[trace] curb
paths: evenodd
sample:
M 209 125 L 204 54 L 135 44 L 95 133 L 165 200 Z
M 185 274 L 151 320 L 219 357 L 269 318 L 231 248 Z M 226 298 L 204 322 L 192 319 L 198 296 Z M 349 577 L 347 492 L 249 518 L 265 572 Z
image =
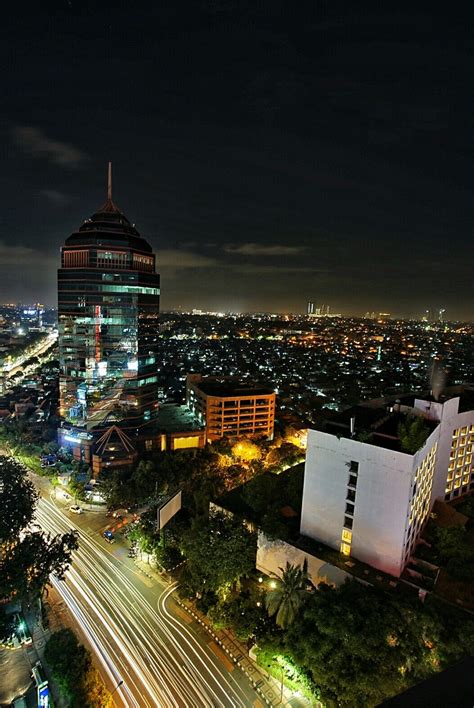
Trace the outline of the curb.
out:
M 203 626 L 210 635 L 230 657 L 234 663 L 244 672 L 255 690 L 269 707 L 273 704 L 269 701 L 260 687 L 261 683 L 261 678 L 259 681 L 255 681 L 250 675 L 247 670 L 243 667 L 241 662 L 229 649 L 225 647 L 223 643 L 206 623 L 202 621 L 198 615 L 185 604 L 175 597 L 174 599 L 180 607 L 184 609 L 202 626 Z

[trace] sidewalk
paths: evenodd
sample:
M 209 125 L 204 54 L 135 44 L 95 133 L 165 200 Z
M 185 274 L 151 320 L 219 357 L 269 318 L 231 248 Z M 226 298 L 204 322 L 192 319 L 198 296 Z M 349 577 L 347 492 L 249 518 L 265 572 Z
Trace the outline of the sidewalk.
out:
M 284 708 L 309 708 L 312 704 L 310 700 L 302 696 L 297 696 L 289 689 L 284 686 L 282 695 L 281 683 L 271 676 L 251 658 L 246 645 L 240 642 L 227 630 L 215 630 L 211 625 L 207 617 L 198 611 L 191 602 L 184 602 L 174 594 L 173 598 L 178 605 L 183 608 L 202 626 L 206 629 L 209 634 L 224 650 L 233 662 L 243 670 L 266 705 Z M 318 702 L 313 706 L 323 707 Z
M 237 640 L 232 633 L 226 630 L 215 630 L 211 625 L 207 617 L 197 610 L 192 602 L 181 600 L 175 591 L 172 596 L 175 603 L 185 611 L 208 632 L 209 636 L 225 651 L 231 661 L 243 671 L 254 687 L 264 705 L 281 708 L 308 708 L 312 705 L 316 708 L 322 708 L 322 704 L 316 702 L 312 704 L 310 700 L 302 696 L 297 696 L 289 689 L 283 686 L 283 696 L 281 700 L 281 683 L 272 677 L 250 657 L 247 645 Z M 165 572 L 161 574 L 143 561 L 136 561 L 135 564 L 139 570 L 151 580 L 170 581 L 169 575 Z

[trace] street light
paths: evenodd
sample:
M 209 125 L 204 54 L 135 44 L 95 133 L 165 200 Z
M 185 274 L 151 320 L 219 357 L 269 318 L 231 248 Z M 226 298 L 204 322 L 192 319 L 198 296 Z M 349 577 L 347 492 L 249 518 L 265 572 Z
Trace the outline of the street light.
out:
M 120 680 L 116 687 L 115 688 L 111 693 L 111 697 L 124 682 L 124 680 Z

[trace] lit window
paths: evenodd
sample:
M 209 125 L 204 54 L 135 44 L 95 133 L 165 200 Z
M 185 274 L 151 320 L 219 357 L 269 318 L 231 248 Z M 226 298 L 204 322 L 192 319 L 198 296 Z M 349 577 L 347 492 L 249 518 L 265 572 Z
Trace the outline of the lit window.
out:
M 351 551 L 351 547 L 350 544 L 349 544 L 342 542 L 340 546 L 340 552 L 344 555 L 349 556 Z
M 352 531 L 346 530 L 348 529 L 343 529 L 342 534 L 342 541 L 346 542 L 347 543 L 351 543 L 352 539 Z

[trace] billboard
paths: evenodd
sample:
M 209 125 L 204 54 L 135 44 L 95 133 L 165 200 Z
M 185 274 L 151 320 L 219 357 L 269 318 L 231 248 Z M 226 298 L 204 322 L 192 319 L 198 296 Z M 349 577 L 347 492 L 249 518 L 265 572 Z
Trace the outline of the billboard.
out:
M 162 504 L 158 507 L 157 514 L 158 529 L 161 530 L 181 508 L 182 504 L 181 498 L 182 492 L 180 491 L 170 497 L 164 500 Z

